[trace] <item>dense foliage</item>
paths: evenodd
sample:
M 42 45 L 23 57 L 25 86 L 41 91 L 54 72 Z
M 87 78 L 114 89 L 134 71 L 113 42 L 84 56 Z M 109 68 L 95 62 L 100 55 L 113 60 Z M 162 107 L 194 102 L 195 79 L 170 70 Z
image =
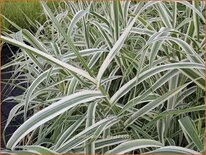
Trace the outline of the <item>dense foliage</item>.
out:
M 1 12 L 3 16 L 3 19 L 1 16 L 2 24 L 1 22 L 1 27 L 3 30 L 4 31 L 16 31 L 15 27 L 7 20 L 10 20 L 14 22 L 22 28 L 27 29 L 34 32 L 38 29 L 40 25 L 38 24 L 41 24 L 46 21 L 46 19 L 43 13 L 42 7 L 41 6 L 38 0 L 23 0 L 19 1 L 9 0 L 4 0 L 6 1 L 2 1 L 0 5 L 1 9 Z M 52 10 L 55 10 L 55 2 L 49 2 L 48 5 Z
M 21 48 L 20 52 L 15 54 L 12 61 L 1 68 L 2 70 L 12 66 L 14 78 L 8 84 L 13 87 L 19 87 L 24 91 L 22 95 L 6 98 L 17 103 L 10 113 L 5 129 L 2 136 L 5 137 L 7 125 L 18 115 L 24 117 L 24 123 L 14 132 L 9 141 L 5 142 L 6 146 L 3 153 L 85 153 L 89 154 L 100 153 L 108 154 L 125 153 L 177 153 L 194 154 L 203 153 L 204 147 L 204 98 L 205 78 L 204 54 L 205 38 L 203 26 L 205 21 L 203 14 L 205 3 L 201 1 L 189 2 L 185 1 L 173 2 L 133 2 L 127 1 L 99 2 L 81 1 L 77 2 L 70 1 L 66 2 L 60 2 L 53 12 L 44 1 L 41 4 L 47 20 L 42 24 L 38 24 L 37 32 L 33 33 L 8 20 L 19 31 L 14 33 L 3 31 L 1 38 L 3 42 Z

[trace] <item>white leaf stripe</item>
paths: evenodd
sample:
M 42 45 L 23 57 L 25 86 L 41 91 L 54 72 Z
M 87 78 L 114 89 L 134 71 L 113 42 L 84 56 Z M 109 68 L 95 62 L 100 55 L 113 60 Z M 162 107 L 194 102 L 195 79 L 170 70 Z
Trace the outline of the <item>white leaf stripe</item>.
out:
M 196 154 L 200 155 L 200 153 L 193 150 L 177 146 L 164 146 L 166 147 L 162 147 L 154 151 L 152 151 L 145 154 L 192 154 L 196 155 Z
M 138 139 L 140 140 L 133 140 L 126 142 L 123 143 L 119 145 L 115 148 L 105 153 L 106 154 L 121 154 L 128 153 L 128 152 L 142 148 L 153 147 L 160 147 L 164 146 L 159 142 L 154 140 L 142 139 Z
M 73 28 L 78 21 L 85 15 L 87 15 L 85 14 L 90 12 L 83 10 L 81 10 L 77 12 L 71 21 L 71 22 L 68 29 L 67 34 L 71 34 L 71 33 L 73 29 Z
M 29 151 L 30 150 L 31 151 L 35 151 L 39 153 L 40 154 L 56 154 L 58 153 L 54 151 L 42 146 L 34 145 L 27 145 L 23 146 L 18 146 L 17 148 L 23 149 L 27 149 Z
M 142 7 L 134 18 L 127 27 L 119 38 L 114 45 L 107 56 L 100 68 L 98 73 L 97 78 L 98 84 L 100 84 L 100 81 L 105 71 L 115 56 L 119 51 L 123 45 L 126 38 L 129 34 L 133 26 L 142 10 L 143 10 L 156 3 L 152 2 L 149 2 L 147 3 L 146 3 L 144 7 Z
M 189 116 L 187 116 L 179 120 L 179 124 L 181 125 L 182 130 L 186 131 L 186 133 L 192 140 L 200 152 L 201 151 L 203 150 L 203 145 L 199 137 L 198 138 L 198 134 L 193 124 L 191 118 L 190 120 Z
M 115 103 L 118 99 L 124 95 L 136 85 L 154 75 L 163 71 L 174 69 L 181 69 L 183 68 L 188 69 L 192 69 L 196 68 L 204 70 L 205 69 L 204 65 L 199 64 L 197 63 L 183 62 L 181 63 L 177 63 L 169 64 L 158 66 L 155 67 L 141 73 L 139 76 L 138 83 L 136 77 L 132 79 L 120 88 L 119 89 L 111 98 L 110 101 L 111 103 Z
M 70 137 L 76 130 L 83 122 L 85 120 L 85 116 L 84 116 L 79 119 L 73 124 L 63 133 L 62 134 L 60 138 L 58 140 L 55 145 L 54 150 L 61 146 L 61 144 L 62 146 L 64 142 L 69 138 L 70 138 Z
M 127 125 L 127 126 L 131 124 L 138 118 L 142 116 L 148 112 L 159 106 L 159 105 L 163 103 L 170 98 L 178 93 L 188 85 L 189 84 L 186 84 L 184 85 L 172 90 L 165 94 L 153 101 L 147 104 L 140 109 L 131 116 L 126 120 L 125 125 Z
M 68 96 L 64 98 L 57 102 L 56 102 L 44 109 L 35 114 L 25 122 L 14 132 L 12 136 L 9 140 L 7 144 L 7 148 L 9 148 L 13 149 L 20 140 L 30 132 L 38 127 L 43 124 L 47 122 L 57 116 L 63 113 L 69 109 L 79 104 L 91 101 L 103 97 L 98 91 L 82 91 Z
M 21 48 L 23 48 L 37 55 L 42 57 L 47 60 L 53 63 L 57 64 L 57 65 L 67 69 L 84 77 L 88 79 L 94 83 L 96 83 L 96 80 L 93 78 L 86 72 L 85 71 L 75 67 L 71 65 L 57 59 L 50 55 L 39 50 L 29 46 L 25 44 L 10 38 L 3 36 L 1 36 L 1 39 L 5 42 Z
M 87 128 L 66 142 L 61 146 L 57 149 L 55 150 L 58 152 L 63 153 L 67 152 L 73 148 L 81 144 L 93 136 L 94 132 L 101 126 L 101 128 L 105 128 L 105 130 L 108 126 L 109 128 L 109 124 L 113 124 L 117 122 L 117 121 L 116 117 L 109 117 L 97 122 L 91 126 Z

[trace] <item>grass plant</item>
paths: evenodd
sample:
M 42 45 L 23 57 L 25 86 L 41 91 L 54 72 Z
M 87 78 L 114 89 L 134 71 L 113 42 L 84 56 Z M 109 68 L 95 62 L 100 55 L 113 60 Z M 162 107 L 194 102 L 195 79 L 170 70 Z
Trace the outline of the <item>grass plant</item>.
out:
M 43 24 L 38 24 L 36 33 L 23 28 L 14 21 L 9 21 L 19 32 L 13 32 L 3 31 L 1 38 L 4 43 L 18 47 L 22 50 L 13 56 L 13 60 L 0 68 L 4 70 L 8 67 L 13 67 L 13 75 L 9 81 L 4 81 L 13 88 L 21 86 L 24 93 L 18 96 L 10 97 L 6 99 L 17 103 L 10 113 L 2 136 L 5 137 L 8 125 L 16 116 L 21 115 L 24 119 L 24 123 L 14 132 L 9 140 L 5 141 L 6 147 L 2 153 L 24 153 L 57 154 L 61 153 L 78 154 L 122 154 L 126 153 L 137 154 L 143 153 L 188 154 L 199 154 L 204 152 L 204 142 L 205 118 L 204 114 L 205 66 L 204 62 L 205 36 L 203 26 L 205 22 L 203 14 L 205 1 L 195 1 L 191 2 L 185 1 L 170 2 L 154 1 L 137 2 L 129 1 L 104 1 L 100 2 L 84 1 L 67 1 L 59 2 L 55 9 L 51 10 L 47 3 L 42 1 L 41 4 L 46 20 Z

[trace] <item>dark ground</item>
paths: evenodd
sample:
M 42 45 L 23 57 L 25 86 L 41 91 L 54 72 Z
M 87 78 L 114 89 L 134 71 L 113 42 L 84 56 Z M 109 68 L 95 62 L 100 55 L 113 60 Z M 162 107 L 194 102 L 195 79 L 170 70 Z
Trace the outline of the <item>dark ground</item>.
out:
M 2 132 L 6 123 L 10 110 L 16 105 L 16 103 L 10 102 L 4 102 L 2 103 L 3 100 L 10 96 L 16 96 L 22 94 L 22 91 L 19 89 L 15 89 L 11 91 L 11 89 L 8 84 L 4 84 L 1 82 L 1 132 Z M 18 48 L 10 46 L 10 50 L 7 45 L 3 45 L 1 52 L 1 66 L 2 66 L 10 61 L 13 55 L 12 53 L 17 53 L 15 52 L 19 49 Z M 12 134 L 17 128 L 20 123 L 21 125 L 21 120 L 22 119 L 18 118 L 16 120 L 11 122 L 6 131 L 6 142 Z M 6 72 L 11 71 L 11 68 L 4 69 L 6 70 L 1 71 L 1 81 L 7 80 L 5 79 L 10 79 L 12 73 L 8 73 Z M 2 140 L 1 143 L 1 148 L 5 148 L 5 147 Z M 1 137 L 2 137 L 2 133 L 1 133 Z M 12 49 L 12 52 L 11 51 Z

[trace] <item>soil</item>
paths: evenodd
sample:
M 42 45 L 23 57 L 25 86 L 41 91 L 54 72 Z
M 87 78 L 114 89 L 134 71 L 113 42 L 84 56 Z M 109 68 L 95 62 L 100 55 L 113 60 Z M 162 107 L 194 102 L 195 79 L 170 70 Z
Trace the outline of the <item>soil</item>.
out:
M 1 131 L 2 132 L 5 126 L 6 122 L 7 119 L 11 109 L 17 104 L 13 102 L 8 102 L 6 101 L 2 103 L 2 101 L 8 97 L 15 96 L 19 95 L 23 93 L 22 90 L 21 90 L 17 88 L 13 90 L 12 90 L 8 84 L 5 84 L 1 82 Z M 13 46 L 9 46 L 8 48 L 8 45 L 4 44 L 1 51 L 1 66 L 2 66 L 10 61 L 13 55 L 13 53 L 15 54 L 18 50 L 18 48 Z M 22 122 L 21 115 L 14 120 L 12 121 L 6 130 L 6 141 L 7 141 Z M 12 73 L 8 72 L 13 68 L 8 68 L 2 71 L 1 72 L 1 81 L 12 78 L 11 77 Z M 1 140 L 1 148 L 5 148 L 2 138 Z M 2 137 L 2 133 L 1 133 L 1 137 Z

